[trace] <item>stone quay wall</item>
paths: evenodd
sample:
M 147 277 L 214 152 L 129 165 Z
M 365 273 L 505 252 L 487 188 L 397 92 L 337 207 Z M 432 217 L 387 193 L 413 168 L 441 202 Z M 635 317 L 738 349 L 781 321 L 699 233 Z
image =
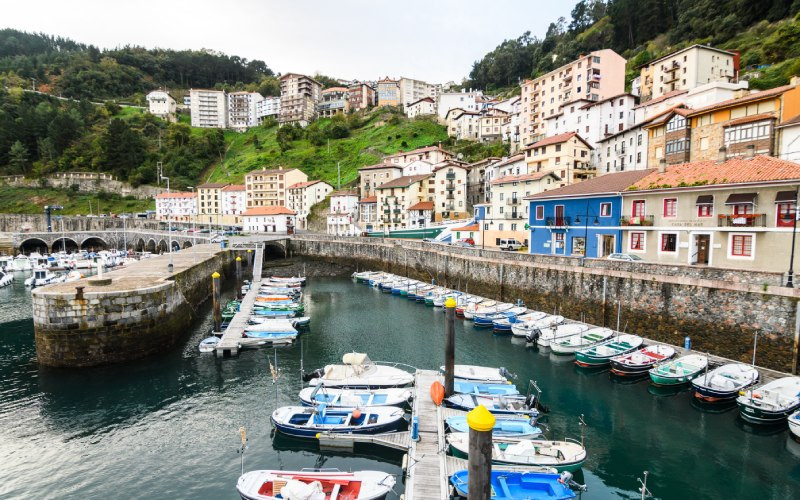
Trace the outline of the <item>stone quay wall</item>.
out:
M 147 286 L 105 291 L 94 287 L 82 294 L 75 290 L 66 293 L 49 291 L 47 287 L 34 290 L 32 295 L 34 328 L 38 362 L 48 366 L 77 368 L 130 361 L 155 354 L 171 347 L 184 338 L 194 320 L 198 317 L 201 305 L 211 294 L 211 274 L 216 271 L 221 273 L 223 281 L 235 279 L 234 260 L 237 253 L 233 251 L 220 251 L 174 274 L 174 279 L 165 279 Z M 114 278 L 120 284 L 135 277 Z
M 64 231 L 97 231 L 117 229 L 121 230 L 125 228 L 130 229 L 157 230 L 162 227 L 156 219 L 141 219 L 131 218 L 127 219 L 103 217 L 63 216 Z M 45 214 L 0 214 L 0 233 L 37 232 L 43 232 L 48 231 Z M 57 233 L 61 231 L 61 222 L 53 216 L 51 222 L 52 230 Z
M 530 308 L 561 314 L 568 318 L 616 328 L 618 314 L 620 329 L 657 341 L 681 346 L 688 335 L 695 350 L 749 363 L 752 359 L 754 335 L 758 333 L 757 365 L 785 372 L 797 370 L 798 330 L 798 302 L 800 291 L 779 286 L 780 274 L 737 271 L 689 266 L 662 266 L 651 264 L 586 260 L 460 248 L 417 242 L 363 238 L 338 239 L 321 235 L 305 235 L 291 239 L 291 255 L 321 260 L 363 270 L 381 270 L 450 287 L 503 301 L 523 300 Z

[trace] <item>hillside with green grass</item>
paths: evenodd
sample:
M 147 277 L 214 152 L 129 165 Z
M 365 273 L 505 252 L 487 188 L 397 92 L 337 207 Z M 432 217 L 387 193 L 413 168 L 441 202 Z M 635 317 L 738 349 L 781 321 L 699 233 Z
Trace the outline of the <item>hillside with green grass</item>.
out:
M 44 205 L 60 205 L 64 207 L 62 213 L 66 215 L 82 215 L 103 213 L 110 214 L 136 213 L 155 209 L 154 200 L 139 200 L 133 197 L 104 192 L 94 194 L 44 187 L 35 188 L 3 186 L 0 190 L 0 213 L 23 214 L 33 214 L 42 213 Z

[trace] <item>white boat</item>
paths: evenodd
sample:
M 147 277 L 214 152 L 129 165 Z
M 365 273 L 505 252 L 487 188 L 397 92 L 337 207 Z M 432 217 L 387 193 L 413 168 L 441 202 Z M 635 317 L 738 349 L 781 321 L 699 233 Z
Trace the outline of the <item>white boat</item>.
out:
M 58 282 L 60 278 L 58 276 L 46 269 L 38 269 L 34 271 L 34 275 L 26 279 L 24 283 L 26 287 L 36 287 L 43 286 L 54 283 Z
M 476 382 L 491 383 L 507 383 L 512 376 L 504 367 L 497 368 L 471 365 L 464 365 L 456 364 L 454 367 L 454 376 L 456 379 L 467 380 Z M 445 367 L 441 365 L 440 370 L 444 374 Z
M 84 276 L 84 275 L 79 272 L 80 271 L 72 270 L 66 274 L 63 281 L 66 282 L 70 282 L 77 281 L 85 277 Z
M 736 401 L 739 406 L 740 415 L 749 422 L 759 424 L 768 424 L 779 423 L 800 408 L 800 377 L 790 376 L 774 380 L 756 388 L 741 392 Z
M 614 333 L 611 329 L 603 327 L 596 327 L 585 331 L 581 334 L 565 338 L 550 342 L 550 348 L 552 353 L 559 354 L 573 354 L 575 351 L 586 348 L 607 340 L 612 337 Z
M 470 304 L 469 304 L 464 307 L 464 318 L 469 320 L 473 319 L 475 314 L 478 314 L 491 311 L 496 313 L 495 309 L 498 305 L 498 302 L 491 300 L 486 300 Z
M 536 329 L 548 328 L 563 323 L 565 318 L 560 315 L 548 315 L 546 314 L 538 319 L 527 320 L 523 322 L 513 323 L 511 326 L 511 331 L 514 336 L 525 337 L 530 333 Z
M 581 467 L 587 456 L 586 450 L 579 442 L 572 440 L 557 441 L 521 439 L 494 438 L 492 442 L 492 464 L 498 464 L 528 466 L 544 466 L 555 467 L 559 472 L 566 471 L 573 471 Z M 448 435 L 446 439 L 453 453 L 461 457 L 468 457 L 469 449 L 469 433 L 454 433 Z
M 13 273 L 9 272 L 0 271 L 0 288 L 11 285 L 12 281 L 13 283 L 14 278 Z
M 385 498 L 395 485 L 395 477 L 387 472 L 372 471 L 341 472 L 335 469 L 304 469 L 299 471 L 261 470 L 250 471 L 240 476 L 237 482 L 237 492 L 243 500 L 271 500 L 275 499 L 292 500 L 342 500 L 346 499 L 357 500 L 377 500 Z
M 342 359 L 343 365 L 328 365 L 304 376 L 311 386 L 323 384 L 327 387 L 371 388 L 402 387 L 413 383 L 414 376 L 408 372 L 395 366 L 381 365 L 370 360 L 366 353 L 346 353 Z
M 797 438 L 800 439 L 800 410 L 796 411 L 796 412 L 789 416 L 787 420 L 789 427 L 790 432 Z
M 412 399 L 412 391 L 405 388 L 367 389 L 326 388 L 323 384 L 319 385 L 302 389 L 298 395 L 303 405 L 326 404 L 330 408 L 339 407 L 351 408 L 369 406 L 404 406 Z
M 216 346 L 220 342 L 220 338 L 215 336 L 211 336 L 202 340 L 199 345 L 199 351 L 202 353 L 208 353 L 213 352 Z
M 526 341 L 535 343 L 540 347 L 549 347 L 551 342 L 565 339 L 570 337 L 579 335 L 590 329 L 590 326 L 582 323 L 571 323 L 569 324 L 562 324 L 538 330 L 532 330 L 530 334 L 526 337 Z
M 13 271 L 27 271 L 33 269 L 33 265 L 28 257 L 24 255 L 20 254 L 15 257 L 13 261 Z
M 757 369 L 751 365 L 740 363 L 727 363 L 699 376 L 691 381 L 696 398 L 711 402 L 716 401 L 729 400 L 737 397 L 740 391 L 755 384 L 759 381 L 760 375 Z

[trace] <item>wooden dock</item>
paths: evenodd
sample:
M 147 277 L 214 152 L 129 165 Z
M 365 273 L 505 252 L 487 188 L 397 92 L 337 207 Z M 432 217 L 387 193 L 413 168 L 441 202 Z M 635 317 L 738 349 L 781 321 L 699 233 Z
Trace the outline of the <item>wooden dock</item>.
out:
M 409 500 L 417 498 L 432 499 L 448 499 L 448 477 L 446 473 L 446 448 L 442 408 L 433 403 L 430 393 L 431 386 L 436 380 L 443 384 L 443 377 L 435 370 L 418 370 L 415 375 L 414 396 L 412 414 L 412 423 L 414 418 L 418 420 L 419 437 L 417 441 L 411 441 L 408 451 L 404 499 Z
M 259 292 L 262 276 L 263 252 L 263 245 L 259 245 L 255 248 L 251 284 L 250 288 L 242 300 L 239 310 L 232 319 L 225 330 L 220 341 L 217 345 L 215 351 L 215 355 L 225 357 L 237 355 L 242 346 L 246 344 L 246 339 L 242 337 L 244 330 L 247 325 L 252 312 L 255 300 Z
M 373 444 L 403 451 L 408 451 L 411 442 L 409 430 L 404 432 L 398 432 L 368 435 L 325 433 L 320 434 L 319 438 L 320 447 L 326 449 L 343 449 L 352 451 L 355 443 Z

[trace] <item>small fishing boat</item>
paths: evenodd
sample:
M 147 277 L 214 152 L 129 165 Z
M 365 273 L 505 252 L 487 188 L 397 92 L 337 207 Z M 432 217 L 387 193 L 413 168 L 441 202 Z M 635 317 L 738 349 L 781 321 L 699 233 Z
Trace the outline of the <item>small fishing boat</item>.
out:
M 565 338 L 550 342 L 550 348 L 552 353 L 560 355 L 570 354 L 574 354 L 577 350 L 584 349 L 605 341 L 612 337 L 614 333 L 611 329 L 602 327 L 596 327 L 585 331 L 578 335 Z
M 252 317 L 279 318 L 292 318 L 297 316 L 298 311 L 288 310 L 257 309 L 253 309 L 251 319 L 252 321 Z
M 521 324 L 532 323 L 548 316 L 548 314 L 540 311 L 532 311 L 519 315 L 495 320 L 492 325 L 495 332 L 502 333 L 510 333 L 512 330 L 512 326 L 516 324 Z
M 297 332 L 290 320 L 286 319 L 268 319 L 255 324 L 249 324 L 244 329 L 245 336 L 252 332 L 253 333 L 292 333 L 297 334 Z
M 534 344 L 539 347 L 548 348 L 550 347 L 551 342 L 565 339 L 582 334 L 590 329 L 589 325 L 582 323 L 562 323 L 550 327 L 541 329 L 535 328 L 526 336 L 526 341 Z
M 576 498 L 576 494 L 568 486 L 571 481 L 571 474 L 567 472 L 560 473 L 554 472 L 516 472 L 492 469 L 490 480 L 492 493 L 491 500 L 498 500 L 526 499 L 535 500 L 568 500 Z M 450 478 L 450 482 L 453 486 L 455 494 L 460 498 L 469 498 L 468 485 L 468 470 L 462 470 L 454 473 Z
M 558 472 L 579 470 L 585 460 L 587 455 L 585 448 L 578 442 L 570 439 L 562 441 L 497 438 L 492 439 L 492 463 L 500 465 L 539 466 L 554 467 Z M 448 435 L 446 439 L 454 456 L 461 458 L 468 458 L 469 448 L 469 433 L 456 433 Z
M 611 372 L 617 375 L 624 376 L 633 376 L 645 374 L 656 364 L 672 358 L 675 354 L 675 348 L 665 345 L 652 345 L 618 356 L 611 358 Z
M 484 301 L 482 297 L 470 295 L 464 295 L 460 296 L 457 302 L 455 313 L 456 317 L 463 318 L 465 308 L 478 304 Z
M 792 376 L 777 379 L 756 388 L 743 391 L 736 400 L 742 418 L 749 422 L 757 424 L 766 424 L 779 423 L 786 419 L 791 414 L 800 408 L 800 377 Z
M 492 384 L 498 384 L 507 383 L 509 379 L 514 377 L 503 367 L 498 368 L 470 365 L 464 365 L 456 364 L 454 367 L 454 377 L 463 381 L 467 381 L 480 382 Z M 444 374 L 445 367 L 440 365 L 439 371 Z
M 337 469 L 304 469 L 299 471 L 261 470 L 249 471 L 240 476 L 237 482 L 237 491 L 242 500 L 292 500 L 296 499 L 319 500 L 383 500 L 392 490 L 396 481 L 392 474 L 379 471 L 367 471 L 341 472 Z
M 267 281 L 274 283 L 280 283 L 290 285 L 294 285 L 305 286 L 306 281 L 306 277 L 281 277 L 273 276 Z
M 45 286 L 49 284 L 57 283 L 59 277 L 53 273 L 46 269 L 34 269 L 34 275 L 28 278 L 24 282 L 25 287 L 36 287 Z
M 262 342 L 258 343 L 269 344 L 288 344 L 294 341 L 298 336 L 297 332 L 292 333 L 290 332 L 273 332 L 251 331 L 244 331 L 244 338 L 257 339 Z
M 465 306 L 464 311 L 464 318 L 468 320 L 473 320 L 475 314 L 482 314 L 486 313 L 499 312 L 513 307 L 512 304 L 499 303 L 493 300 L 487 300 L 477 303 L 471 306 Z
M 797 438 L 800 439 L 800 410 L 788 416 L 787 420 L 790 432 Z
M 452 408 L 464 411 L 470 411 L 481 405 L 487 409 L 492 413 L 497 415 L 518 414 L 528 415 L 532 417 L 538 417 L 539 413 L 533 406 L 535 402 L 535 396 L 513 395 L 485 395 L 463 394 L 455 394 L 444 400 L 446 406 Z
M 519 392 L 515 385 L 509 383 L 493 384 L 485 384 L 460 380 L 454 380 L 454 393 L 482 395 L 518 395 Z
M 696 398 L 709 402 L 723 401 L 736 398 L 741 391 L 757 383 L 760 377 L 758 370 L 752 366 L 742 363 L 728 363 L 700 375 L 691 382 Z
M 460 292 L 453 292 L 449 293 L 440 295 L 433 300 L 433 306 L 437 308 L 444 307 L 446 301 L 450 298 L 454 299 L 457 304 L 458 298 L 463 294 Z
M 0 288 L 10 285 L 13 282 L 14 278 L 13 274 L 11 272 L 1 271 L 0 272 Z
M 527 312 L 527 308 L 523 306 L 513 306 L 506 310 L 494 313 L 476 314 L 473 318 L 474 326 L 478 328 L 488 328 L 493 326 L 495 320 L 514 318 Z
M 540 437 L 543 434 L 542 429 L 534 425 L 530 418 L 510 415 L 506 416 L 497 416 L 495 419 L 495 425 L 492 431 L 493 436 L 503 437 L 532 438 Z M 447 418 L 445 422 L 451 432 L 469 433 L 469 427 L 465 415 L 458 415 Z
M 696 354 L 690 354 L 655 365 L 649 372 L 651 380 L 656 384 L 664 386 L 686 384 L 701 374 L 706 368 L 708 364 L 708 360 L 707 356 Z
M 328 387 L 371 388 L 403 387 L 412 383 L 415 377 L 410 373 L 395 366 L 380 365 L 370 360 L 366 353 L 346 353 L 342 359 L 343 365 L 328 365 L 304 376 L 304 380 L 308 381 L 310 385 L 323 384 Z
M 271 420 L 277 430 L 287 435 L 306 438 L 314 438 L 319 432 L 357 434 L 374 434 L 395 431 L 405 422 L 404 418 L 405 412 L 402 408 L 385 406 L 356 408 L 341 408 L 329 409 L 324 403 L 313 407 L 303 406 L 288 406 L 279 408 L 272 413 Z
M 303 405 L 310 406 L 316 404 L 326 404 L 329 408 L 338 407 L 352 408 L 370 406 L 405 406 L 413 396 L 411 390 L 402 388 L 372 389 L 352 389 L 328 388 L 321 384 L 314 387 L 308 387 L 301 390 L 299 394 L 300 401 Z
M 533 330 L 538 329 L 549 328 L 563 323 L 564 317 L 560 315 L 550 315 L 546 314 L 542 317 L 535 320 L 515 322 L 511 326 L 511 331 L 514 336 L 521 337 L 527 337 Z
M 296 312 L 304 312 L 304 303 L 290 302 L 288 303 L 254 303 L 253 310 L 291 311 Z
M 204 339 L 200 342 L 199 347 L 199 351 L 202 353 L 208 353 L 213 352 L 217 345 L 220 341 L 220 337 L 212 336 Z
M 576 362 L 579 366 L 590 367 L 596 367 L 608 365 L 612 357 L 618 356 L 635 350 L 641 346 L 643 342 L 642 338 L 638 336 L 629 334 L 623 334 L 587 348 L 575 351 Z

